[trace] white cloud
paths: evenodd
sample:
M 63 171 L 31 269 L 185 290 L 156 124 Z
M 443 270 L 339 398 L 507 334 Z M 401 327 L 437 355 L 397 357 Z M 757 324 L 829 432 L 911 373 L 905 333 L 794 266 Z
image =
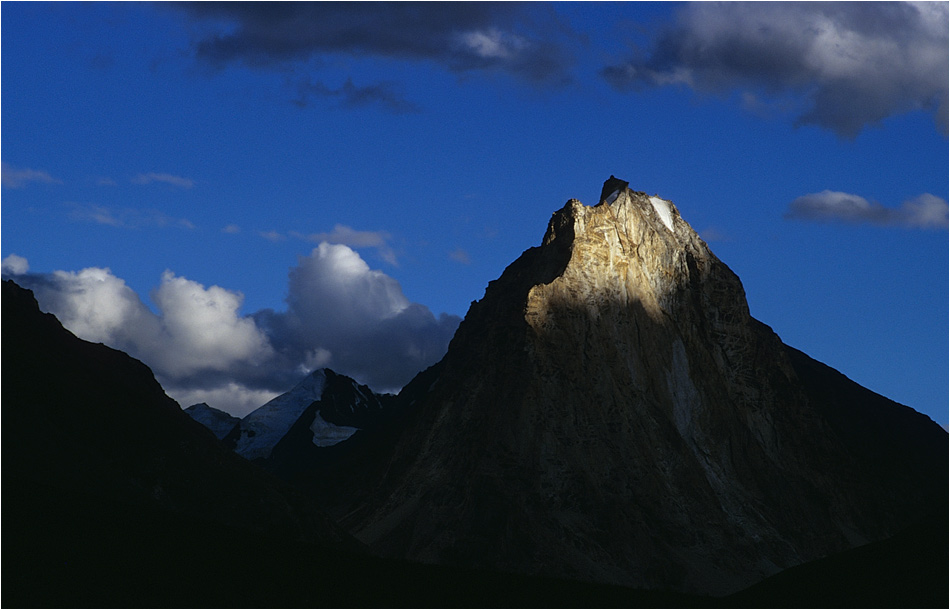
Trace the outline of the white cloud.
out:
M 196 389 L 180 388 L 169 385 L 164 386 L 166 393 L 180 404 L 183 408 L 203 402 L 237 417 L 243 417 L 277 396 L 279 392 L 273 391 L 253 389 L 232 381 L 226 383 L 219 387 L 201 388 Z
M 167 392 L 184 406 L 203 401 L 239 416 L 293 386 L 305 372 L 326 366 L 381 391 L 397 390 L 421 370 L 435 363 L 443 354 L 460 319 L 444 314 L 437 319 L 426 307 L 409 301 L 396 280 L 372 268 L 349 246 L 322 243 L 290 270 L 286 312 L 267 310 L 241 316 L 242 294 L 217 286 L 207 287 L 167 270 L 150 296 L 158 313 L 153 312 L 125 282 L 104 268 L 89 268 L 76 272 L 58 271 L 48 274 L 29 273 L 27 260 L 11 254 L 3 262 L 4 274 L 13 274 L 18 284 L 33 290 L 42 310 L 55 314 L 65 327 L 81 338 L 123 350 L 149 365 Z
M 237 234 L 241 232 L 241 228 L 235 224 L 229 224 L 221 229 L 222 232 L 228 234 Z
M 144 185 L 158 182 L 185 189 L 191 189 L 194 185 L 193 179 L 165 173 L 152 173 L 142 173 L 138 174 L 131 179 L 132 184 L 137 184 Z
M 217 389 L 232 370 L 264 364 L 273 354 L 267 338 L 255 325 L 251 318 L 239 316 L 241 295 L 216 286 L 205 288 L 197 283 L 167 272 L 152 296 L 159 309 L 159 314 L 153 313 L 124 281 L 103 268 L 87 268 L 78 272 L 56 271 L 51 274 L 18 275 L 15 280 L 33 291 L 42 309 L 56 315 L 64 327 L 85 340 L 103 343 L 126 352 L 148 364 L 165 388 L 187 387 L 195 391 L 195 379 L 208 378 L 206 390 Z
M 948 203 L 942 199 L 931 194 L 925 193 L 903 203 L 900 210 L 900 214 L 903 224 L 911 227 L 944 229 L 948 228 Z
M 338 338 L 364 332 L 379 320 L 393 317 L 411 304 L 403 294 L 399 282 L 379 271 L 373 271 L 354 250 L 344 245 L 322 243 L 306 257 L 298 257 L 298 264 L 289 273 L 288 311 L 281 319 L 294 336 L 312 347 L 319 346 L 326 348 L 325 342 L 334 343 Z
M 396 390 L 410 380 L 414 374 L 434 363 L 443 355 L 459 321 L 458 317 L 442 315 L 438 319 L 424 306 L 409 301 L 396 280 L 377 270 L 372 270 L 355 251 L 346 245 L 322 243 L 306 257 L 300 257 L 297 266 L 290 271 L 286 312 L 278 313 L 267 310 L 254 314 L 259 324 L 266 329 L 276 350 L 299 363 L 311 358 L 327 359 L 327 365 L 378 390 Z
M 0 181 L 3 187 L 12 188 L 22 188 L 28 183 L 32 182 L 49 183 L 61 183 L 61 181 L 51 176 L 48 172 L 24 168 L 14 168 L 5 162 L 0 162 Z
M 12 253 L 2 260 L 2 273 L 5 275 L 18 275 L 27 273 L 29 269 L 28 259 Z
M 885 226 L 899 226 L 924 229 L 946 229 L 948 225 L 948 203 L 942 199 L 927 193 L 906 201 L 898 208 L 887 207 L 877 202 L 869 201 L 861 196 L 843 192 L 826 190 L 798 197 L 790 203 L 785 217 L 791 219 L 831 222 L 869 223 Z
M 252 319 L 239 316 L 238 311 L 244 298 L 241 294 L 216 286 L 206 288 L 200 284 L 182 277 L 177 277 L 170 271 L 165 271 L 159 288 L 152 293 L 152 299 L 160 310 L 164 336 L 168 338 L 168 343 L 152 358 L 160 362 L 162 371 L 172 376 L 183 376 L 200 369 L 226 370 L 236 362 L 243 362 L 253 365 L 261 364 L 272 355 L 268 339 L 256 326 Z
M 152 347 L 159 339 L 161 332 L 160 320 L 142 302 L 134 291 L 106 268 L 87 268 L 78 272 L 56 271 L 47 276 L 39 276 L 35 282 L 33 276 L 23 276 L 24 286 L 33 290 L 42 309 L 54 313 L 64 326 L 78 336 L 89 341 L 106 343 L 111 346 L 138 354 L 151 353 Z

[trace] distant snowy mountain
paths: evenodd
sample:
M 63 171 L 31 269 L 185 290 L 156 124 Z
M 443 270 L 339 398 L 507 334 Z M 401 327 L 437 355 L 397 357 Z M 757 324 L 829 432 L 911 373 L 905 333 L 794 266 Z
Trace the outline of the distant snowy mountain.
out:
M 270 458 L 275 447 L 284 442 L 292 430 L 298 430 L 293 444 L 302 444 L 311 447 L 331 447 L 348 439 L 361 429 L 371 427 L 384 415 L 386 396 L 379 396 L 367 387 L 357 384 L 353 379 L 336 373 L 329 369 L 318 369 L 310 374 L 289 391 L 275 398 L 246 416 L 223 437 L 225 443 L 246 459 L 266 461 Z
M 190 416 L 195 420 L 211 430 L 218 439 L 222 439 L 240 422 L 240 418 L 235 417 L 223 411 L 211 407 L 206 403 L 199 403 L 184 409 L 184 412 Z

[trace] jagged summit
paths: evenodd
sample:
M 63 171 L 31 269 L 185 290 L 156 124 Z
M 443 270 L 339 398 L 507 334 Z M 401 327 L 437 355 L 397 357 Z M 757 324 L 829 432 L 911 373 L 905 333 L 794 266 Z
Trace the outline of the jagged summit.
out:
M 611 203 L 613 198 L 620 193 L 626 190 L 629 186 L 629 182 L 616 178 L 613 174 L 604 183 L 599 201 L 601 203 Z
M 544 278 L 538 283 L 537 291 L 555 290 L 554 285 L 571 285 L 569 293 L 557 296 L 558 302 L 579 298 L 589 300 L 598 294 L 609 300 L 619 299 L 623 304 L 638 303 L 657 319 L 676 315 L 688 292 L 710 282 L 715 283 L 720 291 L 736 297 L 716 305 L 730 310 L 728 315 L 749 318 L 744 290 L 738 277 L 712 253 L 708 246 L 680 215 L 674 204 L 667 200 L 629 189 L 627 182 L 611 176 L 604 184 L 602 202 L 595 206 L 588 206 L 575 199 L 570 199 L 563 208 L 553 214 L 542 242 L 542 249 L 550 258 L 569 257 L 555 282 Z M 700 309 L 712 304 L 708 297 Z
M 414 412 L 396 443 L 385 479 L 346 516 L 353 532 L 377 551 L 417 560 L 548 574 L 644 587 L 719 594 L 736 590 L 784 568 L 892 534 L 930 509 L 946 478 L 932 475 L 936 464 L 946 469 L 947 434 L 928 419 L 840 378 L 824 376 L 808 357 L 786 347 L 769 328 L 751 317 L 740 279 L 711 252 L 670 201 L 631 190 L 625 181 L 610 177 L 599 204 L 591 207 L 572 199 L 552 216 L 541 244 L 524 252 L 472 305 L 441 362 L 408 385 L 399 396 Z M 901 458 L 893 463 L 868 454 L 868 446 Z M 915 431 L 905 436 L 892 434 L 895 429 Z

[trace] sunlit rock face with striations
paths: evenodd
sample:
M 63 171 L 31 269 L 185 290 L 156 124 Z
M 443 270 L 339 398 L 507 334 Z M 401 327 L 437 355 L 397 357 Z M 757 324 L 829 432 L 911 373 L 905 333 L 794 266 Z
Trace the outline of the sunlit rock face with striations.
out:
M 347 516 L 351 531 L 378 551 L 417 560 L 552 575 L 633 586 L 717 594 L 738 590 L 786 567 L 888 536 L 930 510 L 946 480 L 947 434 L 927 418 L 859 387 L 833 371 L 816 383 L 823 366 L 787 346 L 766 326 L 751 318 L 740 280 L 711 251 L 668 201 L 628 189 L 626 182 L 610 177 L 597 206 L 571 200 L 552 217 L 540 247 L 529 249 L 487 288 L 484 298 L 472 305 L 442 362 L 406 387 L 400 397 L 416 409 L 396 447 L 389 474 L 374 496 Z

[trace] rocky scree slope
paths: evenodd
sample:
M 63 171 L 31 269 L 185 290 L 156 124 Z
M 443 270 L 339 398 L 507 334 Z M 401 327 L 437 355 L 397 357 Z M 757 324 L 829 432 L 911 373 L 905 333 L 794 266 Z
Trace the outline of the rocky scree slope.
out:
M 387 439 L 393 450 L 375 449 L 373 476 L 339 516 L 354 534 L 382 554 L 441 564 L 473 566 L 634 586 L 720 595 L 736 591 L 782 569 L 891 535 L 934 509 L 946 511 L 947 434 L 928 418 L 868 391 L 784 345 L 770 328 L 751 318 L 740 279 L 712 253 L 670 202 L 629 189 L 626 182 L 610 177 L 595 207 L 572 200 L 552 216 L 541 246 L 526 250 L 472 305 L 441 362 L 408 385 L 399 396 L 407 414 Z

